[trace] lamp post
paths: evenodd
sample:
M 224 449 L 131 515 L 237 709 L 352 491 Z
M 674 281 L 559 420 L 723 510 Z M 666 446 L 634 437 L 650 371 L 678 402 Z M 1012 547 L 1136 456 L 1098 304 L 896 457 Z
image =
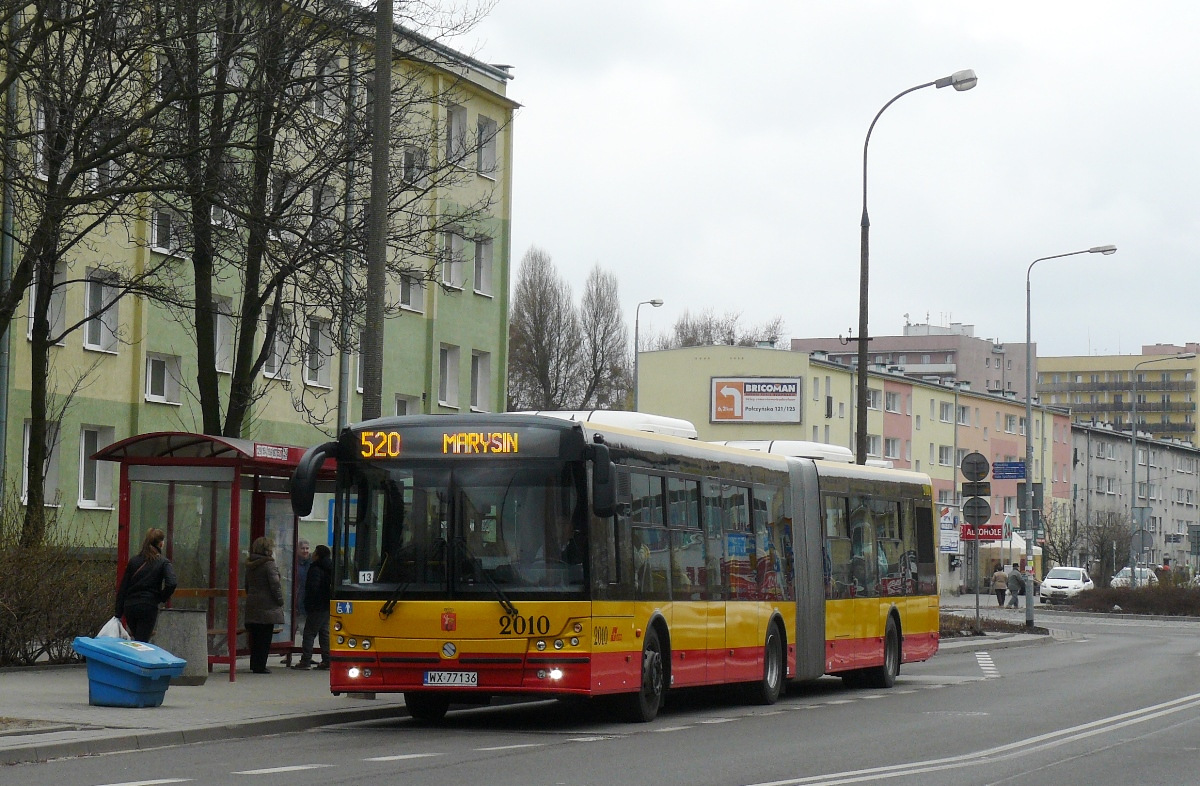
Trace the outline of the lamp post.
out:
M 1132 378 L 1131 423 L 1131 477 L 1132 499 L 1131 508 L 1133 532 L 1130 551 L 1130 588 L 1136 588 L 1137 553 L 1141 552 L 1142 523 L 1137 514 L 1138 502 L 1137 483 L 1136 479 L 1138 462 L 1137 453 L 1137 426 L 1138 368 L 1146 364 L 1175 360 L 1190 360 L 1196 357 L 1196 353 L 1184 353 L 1171 356 L 1163 356 L 1141 361 L 1135 364 L 1131 373 Z M 1136 554 L 1133 547 L 1136 543 L 1138 549 Z
M 641 306 L 648 304 L 655 308 L 663 306 L 664 301 L 660 299 L 651 299 L 653 300 L 643 301 L 638 303 L 635 309 L 635 351 L 633 377 L 634 397 L 633 406 L 634 412 L 639 411 L 638 383 L 639 345 L 639 332 L 640 310 Z
M 1036 535 L 1033 514 L 1033 482 L 1032 407 L 1033 385 L 1031 337 L 1031 300 L 1030 275 L 1033 268 L 1038 262 L 1088 253 L 1113 254 L 1118 250 L 1112 245 L 1105 245 L 1078 251 L 1035 259 L 1027 268 L 1026 285 L 1026 389 L 1025 393 L 1026 411 L 1025 436 L 1026 440 L 1025 461 L 1025 474 L 1026 490 L 1025 499 L 1026 521 L 1031 539 Z M 1029 570 L 1026 574 L 1026 625 L 1030 628 L 1034 627 L 1033 614 L 1033 583 Z M 1032 565 L 1032 547 L 1029 547 L 1030 565 Z
M 860 261 L 860 284 L 858 356 L 858 392 L 856 402 L 856 463 L 865 465 L 867 456 L 867 420 L 868 296 L 869 268 L 869 220 L 867 206 L 867 158 L 869 142 L 874 126 L 884 111 L 901 97 L 917 90 L 932 86 L 938 89 L 949 86 L 960 92 L 972 89 L 978 81 L 973 69 L 966 69 L 937 80 L 914 86 L 896 95 L 879 110 L 869 127 L 864 144 L 863 161 L 863 209 L 861 218 Z

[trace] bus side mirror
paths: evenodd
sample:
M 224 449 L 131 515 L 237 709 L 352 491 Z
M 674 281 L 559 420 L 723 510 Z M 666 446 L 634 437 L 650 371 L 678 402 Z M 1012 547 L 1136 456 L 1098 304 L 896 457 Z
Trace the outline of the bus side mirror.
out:
M 615 473 L 607 445 L 596 443 L 591 446 L 593 509 L 595 515 L 604 518 L 612 516 L 615 512 L 616 500 Z
M 326 458 L 337 456 L 338 442 L 329 442 L 311 448 L 304 454 L 293 473 L 290 483 L 289 491 L 294 514 L 298 517 L 307 517 L 312 509 L 317 476 Z

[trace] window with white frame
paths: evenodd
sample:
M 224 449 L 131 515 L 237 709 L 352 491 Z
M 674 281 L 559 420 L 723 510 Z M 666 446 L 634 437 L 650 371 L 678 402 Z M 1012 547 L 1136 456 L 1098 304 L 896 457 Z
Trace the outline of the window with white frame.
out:
M 112 284 L 112 275 L 99 270 L 89 269 L 86 274 L 85 291 L 85 304 L 84 345 L 86 349 L 110 352 L 115 352 L 117 344 L 118 312 L 117 289 Z
M 867 434 L 867 454 L 878 457 L 881 455 L 880 451 L 881 445 L 881 437 L 878 435 Z
M 884 458 L 893 459 L 900 459 L 900 438 L 884 438 Z
M 82 508 L 110 508 L 113 502 L 112 487 L 113 474 L 112 469 L 114 463 L 107 461 L 99 461 L 93 458 L 94 454 L 114 442 L 114 428 L 105 426 L 82 425 L 80 436 L 79 481 L 78 506 Z
M 471 359 L 471 406 L 472 410 L 491 411 L 491 398 L 490 394 L 491 378 L 491 353 L 480 351 L 473 351 Z
M 455 231 L 444 232 L 443 239 L 442 282 L 445 286 L 462 289 L 464 283 L 463 266 L 463 236 Z
M 426 174 L 428 167 L 428 155 L 426 150 L 413 145 L 406 146 L 402 155 L 402 182 L 409 184 L 419 183 Z
M 291 366 L 288 362 L 288 350 L 292 342 L 292 324 L 291 315 L 285 312 L 280 314 L 275 326 L 275 335 L 267 352 L 267 359 L 263 363 L 263 376 L 273 379 L 291 379 L 292 374 Z M 267 325 L 269 330 L 273 313 L 271 309 L 267 309 Z
M 957 422 L 959 425 L 970 426 L 970 406 L 958 406 Z
M 318 239 L 327 238 L 336 230 L 336 212 L 338 200 L 337 190 L 332 184 L 324 183 L 313 187 L 311 191 L 311 206 L 310 227 Z
M 867 402 L 868 408 L 878 410 L 882 408 L 883 400 L 882 393 L 879 389 L 868 388 L 867 395 Z
M 812 387 L 811 385 L 813 401 L 820 401 L 820 378 L 815 376 L 812 379 Z
M 1018 433 L 1021 435 L 1025 435 L 1026 431 L 1026 421 L 1024 417 L 1018 418 Z
M 361 342 L 360 344 L 360 350 L 357 354 L 356 367 L 355 385 L 357 393 L 362 394 L 364 391 L 365 367 L 365 357 L 361 349 Z
M 954 406 L 952 402 L 940 402 L 939 407 L 939 418 L 941 422 L 950 423 L 954 421 Z
M 327 119 L 336 119 L 343 105 L 343 99 L 335 76 L 338 64 L 330 57 L 317 66 L 314 88 L 314 111 L 320 116 Z
M 180 403 L 180 360 L 179 356 L 156 353 L 148 353 L 146 363 L 146 376 L 145 397 L 148 402 L 175 404 Z
M 329 388 L 333 352 L 329 320 L 310 318 L 307 322 L 305 354 L 305 382 L 310 385 Z
M 218 373 L 230 373 L 232 366 L 234 324 L 232 314 L 232 298 L 218 296 L 213 298 L 215 311 L 213 321 L 216 369 Z
M 886 412 L 899 413 L 900 411 L 900 394 L 897 392 L 886 392 L 884 406 Z
M 395 398 L 395 416 L 403 416 L 421 414 L 420 401 L 420 397 L 398 394 Z
M 181 245 L 180 241 L 182 234 L 183 224 L 180 215 L 168 208 L 159 206 L 152 209 L 151 224 L 151 249 L 157 252 L 165 254 L 174 254 L 178 252 Z
M 1006 515 L 1017 515 L 1016 504 L 1016 496 L 1007 496 L 1003 498 L 1003 513 Z
M 474 246 L 475 250 L 474 271 L 474 291 L 479 294 L 492 295 L 493 259 L 494 244 L 491 238 L 480 237 L 475 239 Z
M 446 142 L 447 159 L 452 162 L 461 165 L 467 153 L 467 111 L 465 107 L 457 105 L 449 105 L 446 112 Z
M 66 286 L 67 271 L 65 263 L 57 263 L 55 269 L 47 316 L 50 339 L 62 335 L 66 327 Z M 29 301 L 28 327 L 27 338 L 31 339 L 36 315 L 36 309 L 35 296 L 30 296 Z M 35 293 L 39 277 L 35 268 L 30 288 L 31 293 Z M 62 345 L 61 339 L 57 344 Z
M 423 311 L 425 291 L 424 279 L 420 275 L 409 273 L 401 274 L 400 285 L 400 304 L 402 308 L 419 312 Z
M 46 448 L 43 473 L 44 504 L 49 507 L 57 506 L 58 498 L 60 435 L 59 422 L 47 421 L 45 425 L 46 433 Z M 23 433 L 21 502 L 25 504 L 28 496 L 29 482 L 29 453 L 32 423 L 25 419 Z
M 167 99 L 177 90 L 180 81 L 177 73 L 169 58 L 164 55 L 158 55 L 156 66 L 155 97 L 160 101 Z
M 961 467 L 962 463 L 969 451 L 963 448 L 959 448 L 956 453 L 955 458 L 955 462 L 954 466 Z
M 477 172 L 482 175 L 490 177 L 495 173 L 497 166 L 496 152 L 497 148 L 497 136 L 498 126 L 495 120 L 479 115 L 477 129 L 478 134 L 477 157 Z
M 49 169 L 48 158 L 50 131 L 48 124 L 48 114 L 43 101 L 38 100 L 34 108 L 34 128 L 31 142 L 33 159 L 33 170 L 35 175 L 40 178 L 45 179 L 49 177 Z
M 439 354 L 438 402 L 445 407 L 458 407 L 459 347 L 447 344 L 440 344 Z
M 1004 416 L 1004 431 L 1007 433 L 1016 433 L 1017 429 L 1017 416 L 1010 414 Z

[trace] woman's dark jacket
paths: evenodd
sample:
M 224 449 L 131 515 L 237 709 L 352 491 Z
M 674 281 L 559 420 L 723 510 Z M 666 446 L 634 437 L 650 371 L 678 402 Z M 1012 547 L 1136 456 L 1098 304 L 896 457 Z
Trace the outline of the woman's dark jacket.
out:
M 326 556 L 319 560 L 314 560 L 309 567 L 304 590 L 304 608 L 306 613 L 311 614 L 321 610 L 328 612 L 331 599 L 333 565 L 330 557 Z
M 282 624 L 284 620 L 284 599 L 279 571 L 273 557 L 255 554 L 247 559 L 245 619 L 245 623 L 268 624 Z
M 118 617 L 123 616 L 126 606 L 135 605 L 156 605 L 169 599 L 177 587 L 177 579 L 171 562 L 164 557 L 160 556 L 148 561 L 139 553 L 128 562 L 117 594 L 115 612 Z

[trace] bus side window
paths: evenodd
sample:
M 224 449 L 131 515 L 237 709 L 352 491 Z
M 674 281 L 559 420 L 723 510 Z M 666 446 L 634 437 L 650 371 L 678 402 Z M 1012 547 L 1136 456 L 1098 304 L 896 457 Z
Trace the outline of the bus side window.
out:
M 922 595 L 930 595 L 937 594 L 936 558 L 936 549 L 934 535 L 932 509 L 929 500 L 922 500 L 916 504 L 915 515 L 916 524 L 918 585 L 917 592 Z
M 705 537 L 705 582 L 707 589 L 707 600 L 722 600 L 728 597 L 728 585 L 725 569 L 724 535 L 722 522 L 721 493 L 720 484 L 711 480 L 705 480 L 701 485 L 701 521 Z
M 755 560 L 754 532 L 751 525 L 750 514 L 749 488 L 722 484 L 722 505 L 725 534 L 726 573 L 728 577 L 727 585 L 730 589 L 730 597 L 734 599 L 754 599 L 757 594 L 757 578 L 754 566 Z
M 850 567 L 852 554 L 849 527 L 848 498 L 840 495 L 824 495 L 825 543 L 826 599 L 837 599 L 851 597 Z
M 879 573 L 875 529 L 872 519 L 871 499 L 862 495 L 852 495 L 850 499 L 850 529 L 851 551 L 850 574 L 852 597 L 878 597 Z

